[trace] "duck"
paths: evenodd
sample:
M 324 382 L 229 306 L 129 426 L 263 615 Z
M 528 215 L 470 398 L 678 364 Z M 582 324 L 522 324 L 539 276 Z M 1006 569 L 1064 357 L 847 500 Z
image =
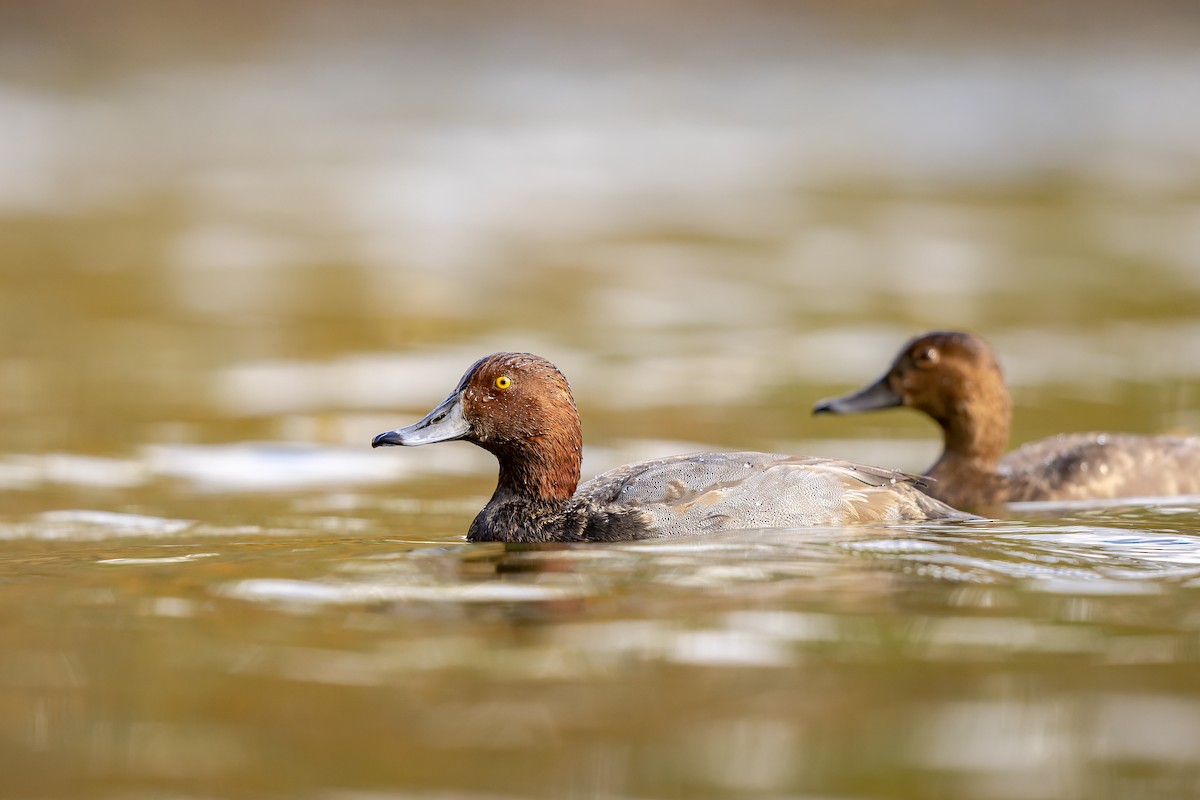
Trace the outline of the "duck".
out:
M 667 457 L 621 466 L 581 484 L 582 444 L 581 424 L 571 389 L 562 372 L 550 361 L 529 353 L 499 352 L 472 363 L 448 397 L 415 424 L 375 435 L 371 447 L 414 446 L 457 440 L 469 441 L 493 454 L 500 465 L 494 494 L 468 527 L 467 540 L 524 543 L 625 541 L 738 529 L 844 526 L 860 523 L 899 524 L 971 518 L 919 491 L 919 476 L 832 459 L 752 452 L 697 453 Z
M 1150 497 L 1200 494 L 1200 437 L 1096 432 L 1064 434 L 1029 443 L 1006 455 L 1013 408 L 996 353 L 980 337 L 962 331 L 934 331 L 915 337 L 903 346 L 888 371 L 875 382 L 845 395 L 822 400 L 813 407 L 813 414 L 847 414 L 903 406 L 922 412 L 939 425 L 943 435 L 943 453 L 927 471 L 929 479 L 922 488 L 932 496 L 955 507 L 977 509 L 1024 501 L 1081 501 L 1130 497 Z

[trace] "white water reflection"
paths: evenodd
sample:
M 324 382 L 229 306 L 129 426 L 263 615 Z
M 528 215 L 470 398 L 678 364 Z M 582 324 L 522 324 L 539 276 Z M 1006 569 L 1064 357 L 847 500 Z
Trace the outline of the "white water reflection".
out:
M 305 48 L 219 69 L 182 67 L 117 80 L 101 90 L 103 103 L 12 87 L 0 100 L 0 114 L 15 121 L 8 172 L 22 179 L 3 182 L 5 205 L 22 208 L 48 198 L 79 207 L 112 201 L 133 190 L 151 193 L 190 171 L 200 208 L 214 215 L 235 209 L 318 222 L 300 207 L 312 202 L 315 188 L 346 187 L 327 196 L 317 232 L 350 227 L 387 241 L 406 241 L 405 261 L 446 263 L 480 248 L 462 249 L 461 231 L 475 231 L 485 245 L 495 231 L 554 229 L 586 236 L 615 219 L 706 208 L 714 212 L 707 221 L 759 218 L 755 207 L 703 199 L 747 189 L 782 186 L 786 175 L 817 181 L 866 175 L 921 180 L 1015 181 L 1053 169 L 1144 189 L 1178 186 L 1197 161 L 1197 114 L 1194 54 L 1142 47 L 1126 54 L 1114 51 L 983 54 L 880 48 L 869 50 L 772 46 L 774 64 L 753 48 L 731 60 L 705 61 L 703 48 L 676 52 L 676 64 L 654 59 L 647 42 L 629 42 L 633 51 L 581 57 L 567 49 L 541 47 L 517 60 L 491 49 L 509 34 L 502 26 L 485 35 L 485 44 L 448 66 L 442 44 L 412 43 L 407 47 Z M 118 185 L 107 179 L 133 164 L 138 167 Z
M 1011 796 L 1036 798 L 1066 796 L 1081 777 L 1063 769 L 1064 765 L 1078 763 L 1077 742 L 1068 709 L 1053 704 L 1039 708 L 1006 700 L 945 703 L 930 712 L 926 730 L 920 731 L 914 740 L 919 751 L 917 761 L 931 767 L 968 773 L 977 797 Z
M 158 446 L 147 448 L 145 458 L 155 476 L 186 479 L 201 491 L 274 491 L 389 482 L 412 470 L 402 461 L 384 462 L 365 447 L 357 449 L 266 443 L 240 443 L 220 446 Z M 448 456 L 437 458 L 427 468 L 433 473 L 452 472 L 456 454 L 452 450 Z
M 805 741 L 801 735 L 806 727 L 789 721 L 748 715 L 740 718 L 722 720 L 702 727 L 686 737 L 686 744 L 703 777 L 717 786 L 744 792 L 767 792 L 791 784 L 800 769 L 795 754 L 804 750 Z
M 318 604 L 330 603 L 351 604 L 394 601 L 409 602 L 487 603 L 540 602 L 577 598 L 596 593 L 585 586 L 531 585 L 494 582 L 473 584 L 443 585 L 389 582 L 327 583 L 274 579 L 252 579 L 238 582 L 222 589 L 221 594 L 238 599 L 297 604 L 311 603 Z
M 85 487 L 117 489 L 142 485 L 150 476 L 150 471 L 145 463 L 132 460 L 109 457 L 86 456 L 72 453 L 52 453 L 41 455 L 11 454 L 0 457 L 0 489 L 29 489 L 44 483 L 59 483 Z
M 1098 758 L 1140 762 L 1159 762 L 1194 765 L 1196 758 L 1195 742 L 1200 741 L 1200 702 L 1161 694 L 1145 693 L 1140 694 L 1112 695 L 1100 698 L 1096 712 L 1098 719 L 1095 753 Z
M 913 331 L 891 326 L 828 327 L 812 331 L 790 331 L 770 325 L 759 302 L 731 303 L 728 291 L 722 291 L 725 321 L 718 329 L 676 337 L 666 332 L 655 336 L 656 352 L 645 352 L 645 340 L 627 331 L 615 331 L 606 339 L 608 354 L 582 352 L 566 343 L 519 331 L 495 331 L 464 345 L 423 349 L 417 352 L 349 354 L 330 361 L 243 361 L 216 373 L 211 391 L 214 403 L 225 413 L 238 416 L 314 413 L 329 409 L 430 409 L 453 388 L 462 372 L 479 358 L 497 350 L 533 351 L 551 358 L 566 374 L 580 403 L 621 410 L 676 405 L 708 406 L 761 403 L 768 392 L 784 385 L 833 383 L 864 384 L 884 372 Z M 1186 354 L 1200 352 L 1200 324 L 1167 321 L 1132 325 L 1118 323 L 1076 334 L 1037 329 L 1012 330 L 993 337 L 1011 387 L 1020 394 L 1054 385 L 1069 385 L 1099 401 L 1098 393 L 1117 390 L 1124 380 L 1169 388 L 1172 381 L 1200 380 L 1200 361 Z M 1163 398 L 1163 426 L 1186 430 L 1200 420 L 1189 395 Z M 796 398 L 795 416 L 807 418 L 817 396 Z M 637 313 L 638 317 L 675 325 L 662 315 Z M 822 429 L 821 420 L 808 423 L 814 434 Z M 611 358 L 614 349 L 625 356 L 618 361 Z
M 468 444 L 424 449 L 420 453 L 371 450 L 370 441 L 373 434 L 416 420 L 379 414 L 366 416 L 284 417 L 279 421 L 287 442 L 244 442 L 216 445 L 148 444 L 135 458 L 104 458 L 66 454 L 0 456 L 0 488 L 30 491 L 50 484 L 83 489 L 131 489 L 165 481 L 182 481 L 195 491 L 251 493 L 395 485 L 395 497 L 385 502 L 392 512 L 414 511 L 426 500 L 408 495 L 403 482 L 417 479 L 494 476 L 495 458 Z M 584 451 L 584 475 L 597 474 L 621 464 L 675 453 L 708 451 L 714 448 L 699 442 L 641 439 L 612 442 L 610 447 L 587 447 Z M 426 508 L 460 512 L 481 507 L 486 498 L 464 497 L 458 500 L 429 500 Z M 330 438 L 346 443 L 339 446 L 303 442 Z M 340 503 L 362 503 L 354 494 L 342 494 Z M 305 511 L 317 510 L 303 497 L 298 502 Z
M 144 558 L 116 558 L 100 559 L 96 563 L 116 565 L 151 565 L 185 563 L 205 558 L 219 557 L 220 553 L 205 552 L 207 553 L 192 553 L 176 556 L 171 556 Z
M 45 534 L 52 530 L 57 530 L 60 536 L 72 537 L 75 533 L 88 529 L 100 532 L 107 531 L 121 535 L 163 536 L 179 533 L 194 525 L 195 521 L 164 518 L 148 515 L 81 509 L 49 511 L 39 515 L 41 525 L 36 528 Z

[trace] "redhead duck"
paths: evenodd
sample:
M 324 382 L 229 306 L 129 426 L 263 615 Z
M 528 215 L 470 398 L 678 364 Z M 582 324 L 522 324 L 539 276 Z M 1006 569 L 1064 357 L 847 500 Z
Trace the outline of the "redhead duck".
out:
M 580 486 L 582 439 L 578 414 L 567 380 L 551 362 L 527 353 L 496 353 L 471 365 L 449 396 L 418 423 L 376 435 L 371 446 L 413 446 L 460 439 L 474 443 L 495 455 L 499 463 L 498 483 L 493 496 L 471 524 L 467 538 L 473 541 L 537 542 L 630 540 L 727 529 L 911 522 L 969 517 L 919 492 L 914 476 L 837 460 L 746 452 L 684 455 L 643 462 L 613 469 Z
M 1011 420 L 1011 402 L 998 361 L 990 347 L 976 336 L 959 332 L 932 332 L 913 339 L 903 347 L 888 372 L 874 383 L 858 391 L 817 403 L 813 413 L 845 414 L 904 405 L 926 413 L 943 429 L 943 453 L 927 474 L 934 479 L 924 491 L 955 507 L 980 507 L 1007 502 L 1041 500 L 1079 500 L 1121 497 L 1200 494 L 1200 437 L 1092 433 L 1064 434 L 1025 445 L 1004 457 Z

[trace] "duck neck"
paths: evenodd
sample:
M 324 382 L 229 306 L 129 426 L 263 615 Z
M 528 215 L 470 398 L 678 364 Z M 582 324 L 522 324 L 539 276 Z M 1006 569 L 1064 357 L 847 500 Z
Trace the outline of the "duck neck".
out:
M 581 437 L 577 434 L 556 435 L 547 433 L 539 433 L 514 443 L 508 443 L 492 450 L 499 462 L 499 471 L 496 496 L 522 497 L 543 502 L 565 502 L 571 498 L 579 484 L 581 473 Z
M 493 540 L 516 542 L 554 541 L 564 538 L 570 501 L 579 483 L 581 470 L 581 436 L 577 425 L 558 433 L 539 432 L 515 441 L 487 447 L 499 460 L 499 475 L 493 496 L 471 525 L 468 538 L 475 541 Z
M 474 519 L 468 532 L 468 539 L 472 541 L 543 542 L 566 540 L 574 538 L 568 534 L 569 499 L 539 499 L 524 493 L 515 493 L 502 485 L 498 485 L 491 499 Z
M 943 432 L 943 453 L 930 472 L 931 477 L 941 475 L 955 475 L 963 472 L 994 473 L 1007 447 L 1011 415 L 1011 401 L 1005 386 L 1001 384 L 986 392 L 976 388 L 943 416 L 935 418 Z

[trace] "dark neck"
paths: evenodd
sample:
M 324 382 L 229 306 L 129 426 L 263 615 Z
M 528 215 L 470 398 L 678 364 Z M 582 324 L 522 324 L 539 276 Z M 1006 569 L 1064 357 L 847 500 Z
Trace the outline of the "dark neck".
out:
M 470 541 L 494 541 L 527 543 L 636 540 L 658 535 L 651 519 L 636 507 L 623 507 L 586 498 L 540 499 L 514 493 L 502 486 L 498 486 L 490 501 L 472 522 L 468 534 Z
M 472 541 L 540 542 L 576 540 L 575 531 L 568 530 L 571 526 L 568 511 L 570 504 L 569 499 L 541 499 L 514 492 L 500 484 L 487 504 L 474 519 L 468 532 L 468 538 Z

